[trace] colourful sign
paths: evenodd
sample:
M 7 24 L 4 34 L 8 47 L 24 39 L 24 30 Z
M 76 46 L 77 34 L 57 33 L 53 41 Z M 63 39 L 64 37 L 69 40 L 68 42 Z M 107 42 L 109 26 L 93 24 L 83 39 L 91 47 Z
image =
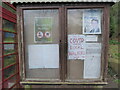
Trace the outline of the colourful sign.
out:
M 50 17 L 35 17 L 35 42 L 40 43 L 52 42 L 51 32 L 52 28 L 52 18 Z

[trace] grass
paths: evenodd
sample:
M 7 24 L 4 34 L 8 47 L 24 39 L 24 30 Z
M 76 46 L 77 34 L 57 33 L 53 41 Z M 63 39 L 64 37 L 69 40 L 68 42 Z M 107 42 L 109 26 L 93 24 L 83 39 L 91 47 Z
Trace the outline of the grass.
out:
M 15 50 L 4 50 L 4 55 L 10 54 L 15 52 Z
M 14 38 L 12 38 L 8 37 L 10 38 L 5 38 L 4 41 L 5 43 L 9 42 L 13 43 L 11 42 L 15 42 Z
M 120 79 L 116 79 L 116 80 L 113 81 L 120 84 Z
M 15 30 L 8 28 L 3 28 L 4 31 L 9 31 L 15 33 L 13 32 L 17 32 Z
M 10 55 L 12 56 L 6 56 L 4 59 L 4 67 L 8 66 L 15 63 L 16 59 L 15 55 Z
M 115 60 L 113 59 L 117 59 L 118 60 L 120 56 L 120 53 L 118 53 L 118 45 L 114 44 L 116 45 L 109 45 L 109 51 L 110 59 Z
M 109 62 L 108 63 L 109 67 L 108 68 L 108 72 L 111 76 L 112 77 L 114 78 L 114 82 L 119 83 L 120 83 L 120 79 L 118 79 L 118 71 L 117 73 L 118 69 L 118 65 L 119 63 L 120 53 L 118 51 L 119 47 L 118 49 L 118 45 L 120 44 L 120 42 L 119 42 L 116 40 L 110 40 L 109 43 L 110 44 L 109 47 Z
M 11 66 L 10 68 L 4 70 L 4 77 L 5 79 L 9 77 L 14 74 L 16 69 L 15 70 L 15 66 Z

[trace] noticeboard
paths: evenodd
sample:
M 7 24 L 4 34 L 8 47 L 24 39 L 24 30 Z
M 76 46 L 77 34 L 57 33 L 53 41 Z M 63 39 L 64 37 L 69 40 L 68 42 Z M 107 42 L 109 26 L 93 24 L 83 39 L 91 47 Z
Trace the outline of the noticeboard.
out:
M 49 7 L 44 9 L 44 7 L 40 8 L 39 10 L 33 7 L 33 8 L 37 10 L 31 10 L 31 12 L 28 10 L 24 10 L 23 8 L 24 13 L 24 17 L 30 16 L 28 18 L 24 18 L 24 23 L 25 21 L 24 28 L 24 36 L 26 41 L 25 45 L 23 44 L 26 48 L 25 49 L 25 59 L 26 67 L 25 65 L 26 75 L 25 79 L 26 78 L 31 79 L 29 80 L 39 79 L 39 81 L 46 80 L 44 81 L 50 80 L 48 81 L 56 80 L 61 81 L 61 78 L 63 78 L 65 82 L 70 81 L 70 82 L 74 81 L 81 82 L 81 80 L 86 81 L 92 80 L 95 81 L 101 81 L 101 77 L 103 77 L 105 68 L 106 60 L 107 56 L 105 56 L 107 52 L 103 52 L 108 49 L 107 48 L 107 37 L 106 29 L 107 31 L 108 24 L 104 24 L 108 22 L 108 18 L 107 17 L 104 23 L 102 23 L 106 13 L 105 13 L 103 8 L 96 8 L 92 6 L 85 8 L 81 6 L 77 8 L 70 6 L 71 8 L 64 6 L 68 9 L 62 9 L 63 7 L 57 7 L 59 8 L 54 8 L 48 9 Z M 61 14 L 61 11 L 66 13 Z M 29 19 L 31 18 L 32 20 Z

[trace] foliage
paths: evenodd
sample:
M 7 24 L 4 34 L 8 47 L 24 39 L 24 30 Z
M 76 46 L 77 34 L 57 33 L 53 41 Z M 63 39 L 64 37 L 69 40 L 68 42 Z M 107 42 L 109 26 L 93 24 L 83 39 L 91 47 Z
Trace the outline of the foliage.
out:
M 119 15 L 118 11 L 119 3 L 114 4 L 111 8 L 110 13 L 110 38 L 114 38 L 118 37 L 118 13 Z
M 115 82 L 120 84 L 120 79 L 116 79 L 114 80 Z

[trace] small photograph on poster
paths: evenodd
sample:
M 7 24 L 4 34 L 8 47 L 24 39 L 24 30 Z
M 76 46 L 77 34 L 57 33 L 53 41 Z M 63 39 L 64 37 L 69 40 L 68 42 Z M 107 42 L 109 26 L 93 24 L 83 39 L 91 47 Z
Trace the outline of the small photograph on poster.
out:
M 34 39 L 36 43 L 46 43 L 49 42 L 47 43 L 52 42 L 52 32 L 51 34 L 52 26 L 52 17 L 35 17 L 34 23 L 35 27 L 34 29 L 35 29 Z
M 84 10 L 83 17 L 83 34 L 101 34 L 101 10 L 97 9 L 90 9 L 88 10 Z

